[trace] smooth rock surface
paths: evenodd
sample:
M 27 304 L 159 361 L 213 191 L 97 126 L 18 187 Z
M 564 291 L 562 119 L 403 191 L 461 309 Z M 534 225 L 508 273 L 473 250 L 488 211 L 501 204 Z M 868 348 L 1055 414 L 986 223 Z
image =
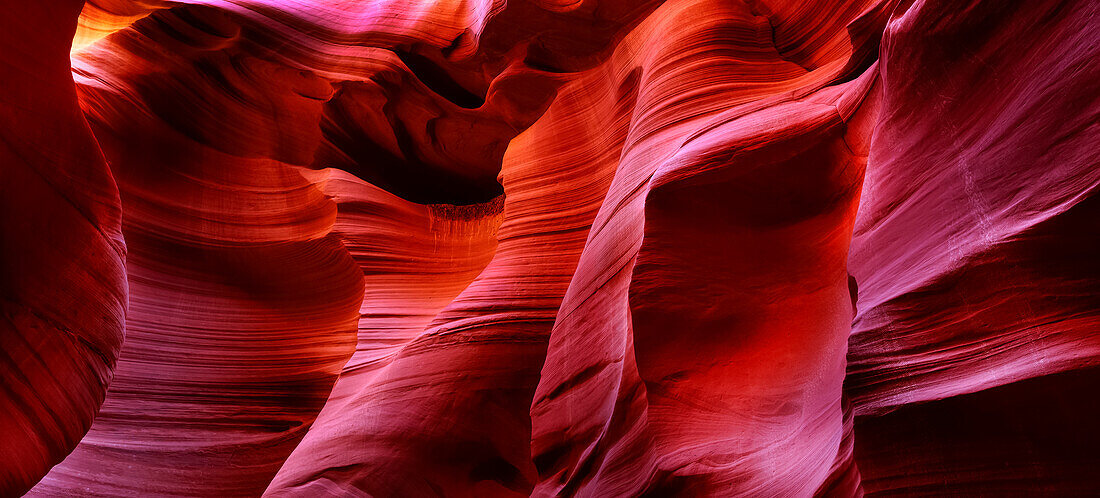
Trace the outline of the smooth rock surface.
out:
M 1095 191 L 1100 183 L 1100 6 L 1087 0 L 813 0 L 337 0 L 92 0 L 5 3 L 0 106 L 0 374 L 0 496 L 215 496 L 924 496 L 1019 493 L 1087 496 L 1099 492 L 1092 423 L 1100 340 L 1100 230 Z

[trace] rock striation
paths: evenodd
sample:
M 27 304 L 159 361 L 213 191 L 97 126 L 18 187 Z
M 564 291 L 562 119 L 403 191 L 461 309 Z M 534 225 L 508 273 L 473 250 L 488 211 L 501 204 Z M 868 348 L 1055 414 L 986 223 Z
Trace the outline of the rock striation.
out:
M 1087 0 L 1038 0 L 1020 4 L 990 0 L 411 0 L 101 0 L 45 2 L 0 1 L 5 6 L 0 104 L 0 373 L 0 496 L 902 496 L 1033 493 L 1079 496 L 1098 492 L 1095 424 L 1100 353 L 1100 200 L 1100 6 Z

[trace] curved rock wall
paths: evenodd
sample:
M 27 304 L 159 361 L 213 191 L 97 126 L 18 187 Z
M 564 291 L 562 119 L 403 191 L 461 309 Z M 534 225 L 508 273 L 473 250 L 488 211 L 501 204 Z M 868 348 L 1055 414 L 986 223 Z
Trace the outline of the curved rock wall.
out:
M 4 1 L 0 149 L 1 308 L 0 496 L 851 496 L 1097 492 L 1093 396 L 1100 346 L 1097 187 L 1100 182 L 1100 7 L 1087 0 L 994 1 L 894 0 L 476 0 L 472 1 L 148 0 Z

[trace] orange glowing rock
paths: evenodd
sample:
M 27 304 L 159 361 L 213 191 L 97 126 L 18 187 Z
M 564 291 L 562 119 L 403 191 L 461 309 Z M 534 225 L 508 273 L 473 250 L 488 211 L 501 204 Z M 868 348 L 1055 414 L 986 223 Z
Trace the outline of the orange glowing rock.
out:
M 1100 183 L 1100 63 L 1095 2 L 1039 0 L 1022 5 L 994 0 L 569 0 L 451 1 L 281 0 L 100 0 L 52 2 L 3 1 L 0 197 L 0 345 L 0 496 L 65 496 L 858 496 L 868 494 L 1096 493 L 1096 360 L 1100 357 L 1100 243 L 1095 191 Z

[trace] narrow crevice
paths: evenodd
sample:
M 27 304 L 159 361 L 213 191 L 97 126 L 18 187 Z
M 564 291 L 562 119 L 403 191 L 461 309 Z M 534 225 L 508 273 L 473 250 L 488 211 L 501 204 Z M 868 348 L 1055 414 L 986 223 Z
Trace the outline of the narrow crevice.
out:
M 431 90 L 456 105 L 466 109 L 478 109 L 486 102 L 484 96 L 479 96 L 468 90 L 456 81 L 440 66 L 425 56 L 404 50 L 394 50 L 394 52 L 416 77 Z

